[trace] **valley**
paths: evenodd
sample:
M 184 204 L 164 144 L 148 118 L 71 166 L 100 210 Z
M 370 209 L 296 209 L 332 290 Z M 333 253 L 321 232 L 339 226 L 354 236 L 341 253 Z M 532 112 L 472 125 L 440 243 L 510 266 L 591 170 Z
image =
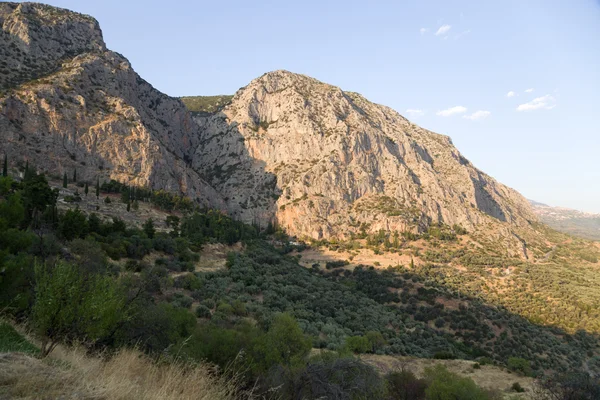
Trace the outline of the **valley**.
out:
M 56 383 L 63 380 L 83 398 L 178 398 L 176 385 L 191 386 L 179 398 L 266 399 L 460 399 L 478 400 L 517 399 L 545 400 L 570 388 L 587 400 L 600 397 L 600 245 L 593 230 L 596 217 L 532 202 L 477 168 L 458 151 L 450 137 L 423 128 L 388 107 L 371 102 L 359 94 L 287 70 L 268 71 L 231 95 L 169 97 L 139 76 L 125 57 L 106 48 L 98 22 L 89 16 L 42 4 L 1 2 L 0 7 L 0 149 L 3 164 L 0 193 L 0 398 L 37 398 L 26 387 L 48 375 L 46 398 L 65 393 Z M 145 380 L 160 376 L 151 392 L 130 377 L 139 368 Z M 93 383 L 85 387 L 76 382 L 83 378 Z

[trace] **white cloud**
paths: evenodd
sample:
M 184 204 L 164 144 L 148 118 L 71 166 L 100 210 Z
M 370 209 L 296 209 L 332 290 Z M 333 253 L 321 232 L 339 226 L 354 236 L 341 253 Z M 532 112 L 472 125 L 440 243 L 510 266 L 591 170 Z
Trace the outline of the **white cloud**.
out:
M 443 35 L 449 32 L 451 28 L 451 25 L 442 25 L 437 31 L 435 34 L 437 36 Z
M 526 89 L 525 92 L 526 93 L 532 93 L 534 90 L 534 88 L 528 88 L 530 89 Z
M 447 110 L 442 110 L 437 112 L 436 115 L 446 117 L 454 115 L 463 113 L 467 111 L 467 108 L 462 106 L 456 106 L 446 109 Z
M 546 96 L 538 97 L 527 103 L 519 105 L 516 109 L 518 111 L 528 111 L 540 109 L 552 109 L 556 106 L 555 102 L 555 98 L 550 95 L 544 95 Z
M 510 98 L 516 96 L 516 93 L 513 91 L 509 91 L 506 95 L 506 97 Z
M 406 113 L 413 117 L 423 116 L 425 113 L 425 111 L 420 109 L 408 109 L 407 108 Z
M 491 115 L 491 112 L 482 110 L 479 110 L 470 115 L 464 115 L 463 118 L 475 121 L 476 120 L 484 119 Z
M 420 32 L 422 36 L 423 35 L 429 31 L 429 29 L 427 28 L 420 28 Z
M 470 28 L 469 30 L 464 31 L 456 35 L 454 38 L 456 40 L 462 37 L 463 36 L 467 35 L 471 32 Z

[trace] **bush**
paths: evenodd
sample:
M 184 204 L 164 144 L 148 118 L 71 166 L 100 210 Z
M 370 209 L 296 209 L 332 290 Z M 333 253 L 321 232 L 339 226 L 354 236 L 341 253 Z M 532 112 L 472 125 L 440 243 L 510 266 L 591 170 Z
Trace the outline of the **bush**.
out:
M 296 374 L 282 368 L 278 367 L 270 371 L 269 378 L 270 387 L 280 387 L 279 391 L 283 398 L 306 399 L 377 399 L 382 398 L 384 391 L 384 385 L 381 378 L 374 368 L 357 359 L 349 358 L 338 358 L 324 359 L 311 362 Z
M 514 382 L 511 387 L 511 390 L 518 393 L 522 393 L 525 392 L 525 389 L 521 386 L 519 382 Z
M 456 399 L 475 400 L 489 400 L 488 394 L 483 390 L 477 386 L 471 378 L 462 377 L 447 370 L 445 366 L 441 365 L 437 365 L 431 368 L 425 368 L 424 372 L 425 380 L 428 386 L 425 391 L 427 400 L 452 400 Z
M 354 353 L 365 353 L 371 350 L 372 348 L 367 338 L 363 336 L 352 336 L 346 338 L 346 348 L 350 351 Z
M 529 361 L 522 358 L 514 357 L 510 357 L 507 362 L 507 366 L 509 370 L 516 372 L 525 376 L 532 376 L 532 370 Z
M 85 339 L 89 342 L 95 342 L 100 340 L 114 329 L 123 320 L 124 296 L 111 278 L 103 276 L 87 276 L 81 273 L 78 267 L 60 261 L 53 267 L 38 264 L 35 268 L 36 292 L 35 301 L 32 311 L 32 320 L 35 330 L 42 339 L 41 348 L 41 356 L 47 356 L 60 341 L 69 342 L 78 339 Z
M 421 379 L 417 379 L 415 375 L 410 371 L 404 370 L 389 373 L 385 378 L 388 397 L 391 400 L 418 400 L 425 399 L 425 390 L 427 386 L 425 381 Z
M 211 316 L 211 312 L 209 308 L 202 304 L 201 304 L 196 308 L 195 313 L 198 318 L 210 318 Z

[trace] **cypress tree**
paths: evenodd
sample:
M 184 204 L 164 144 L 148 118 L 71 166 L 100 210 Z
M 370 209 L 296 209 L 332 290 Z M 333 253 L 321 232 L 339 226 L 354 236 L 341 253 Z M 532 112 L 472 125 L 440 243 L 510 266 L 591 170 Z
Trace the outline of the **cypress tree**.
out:
M 96 197 L 99 198 L 100 192 L 99 178 L 97 178 L 96 189 Z
M 88 184 L 87 182 L 85 183 L 84 192 L 87 198 L 87 196 L 89 191 Z
M 29 175 L 29 164 L 27 159 L 24 173 L 24 178 L 27 179 Z
M 8 175 L 8 169 L 7 158 L 7 154 L 5 153 L 4 161 L 3 166 L 2 176 L 5 177 L 9 176 Z
M 127 203 L 127 212 L 129 212 L 130 211 L 131 205 L 129 201 Z
M 63 188 L 67 188 L 68 182 L 66 171 L 63 176 Z
M 73 182 L 77 182 L 77 173 L 76 169 L 74 169 L 73 176 Z

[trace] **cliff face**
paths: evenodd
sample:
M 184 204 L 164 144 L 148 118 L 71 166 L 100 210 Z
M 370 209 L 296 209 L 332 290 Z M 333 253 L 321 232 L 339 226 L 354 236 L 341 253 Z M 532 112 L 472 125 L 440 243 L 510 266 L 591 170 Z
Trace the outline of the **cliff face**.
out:
M 0 131 L 2 136 L 0 151 L 9 153 L 15 160 L 28 160 L 42 170 L 59 175 L 66 172 L 70 175 L 75 168 L 81 179 L 90 180 L 114 178 L 131 184 L 186 193 L 204 204 L 218 206 L 222 205 L 219 195 L 190 168 L 191 155 L 189 150 L 198 146 L 199 130 L 181 101 L 162 94 L 138 76 L 126 59 L 116 53 L 106 50 L 97 22 L 90 17 L 38 4 L 26 3 L 19 4 L 1 3 L 0 8 L 2 27 L 0 51 L 11 72 L 0 87 Z
M 125 183 L 185 193 L 205 205 L 221 208 L 248 222 L 275 221 L 294 235 L 316 238 L 344 237 L 360 232 L 423 230 L 433 223 L 458 224 L 470 230 L 495 223 L 520 247 L 521 241 L 510 229 L 527 227 L 534 217 L 525 198 L 475 168 L 453 146 L 450 138 L 420 128 L 387 107 L 371 103 L 359 95 L 320 82 L 312 78 L 283 71 L 270 72 L 250 83 L 233 97 L 185 98 L 198 112 L 191 114 L 180 100 L 162 94 L 138 76 L 124 57 L 106 49 L 98 23 L 91 17 L 35 3 L 0 3 L 0 136 L 0 152 L 9 153 L 11 160 L 28 161 L 41 169 L 59 177 L 76 169 L 80 179 L 91 181 L 113 178 Z
M 201 139 L 193 161 L 194 168 L 202 170 L 209 183 L 225 197 L 230 212 L 248 221 L 272 217 L 293 234 L 318 238 L 345 236 L 351 232 L 386 230 L 419 230 L 432 223 L 458 224 L 470 230 L 490 221 L 499 221 L 518 226 L 526 226 L 534 217 L 527 202 L 521 195 L 478 170 L 458 152 L 449 138 L 420 128 L 387 107 L 371 103 L 356 93 L 347 92 L 308 77 L 283 71 L 276 71 L 264 75 L 236 93 L 230 105 L 214 115 L 194 117 L 201 127 Z

